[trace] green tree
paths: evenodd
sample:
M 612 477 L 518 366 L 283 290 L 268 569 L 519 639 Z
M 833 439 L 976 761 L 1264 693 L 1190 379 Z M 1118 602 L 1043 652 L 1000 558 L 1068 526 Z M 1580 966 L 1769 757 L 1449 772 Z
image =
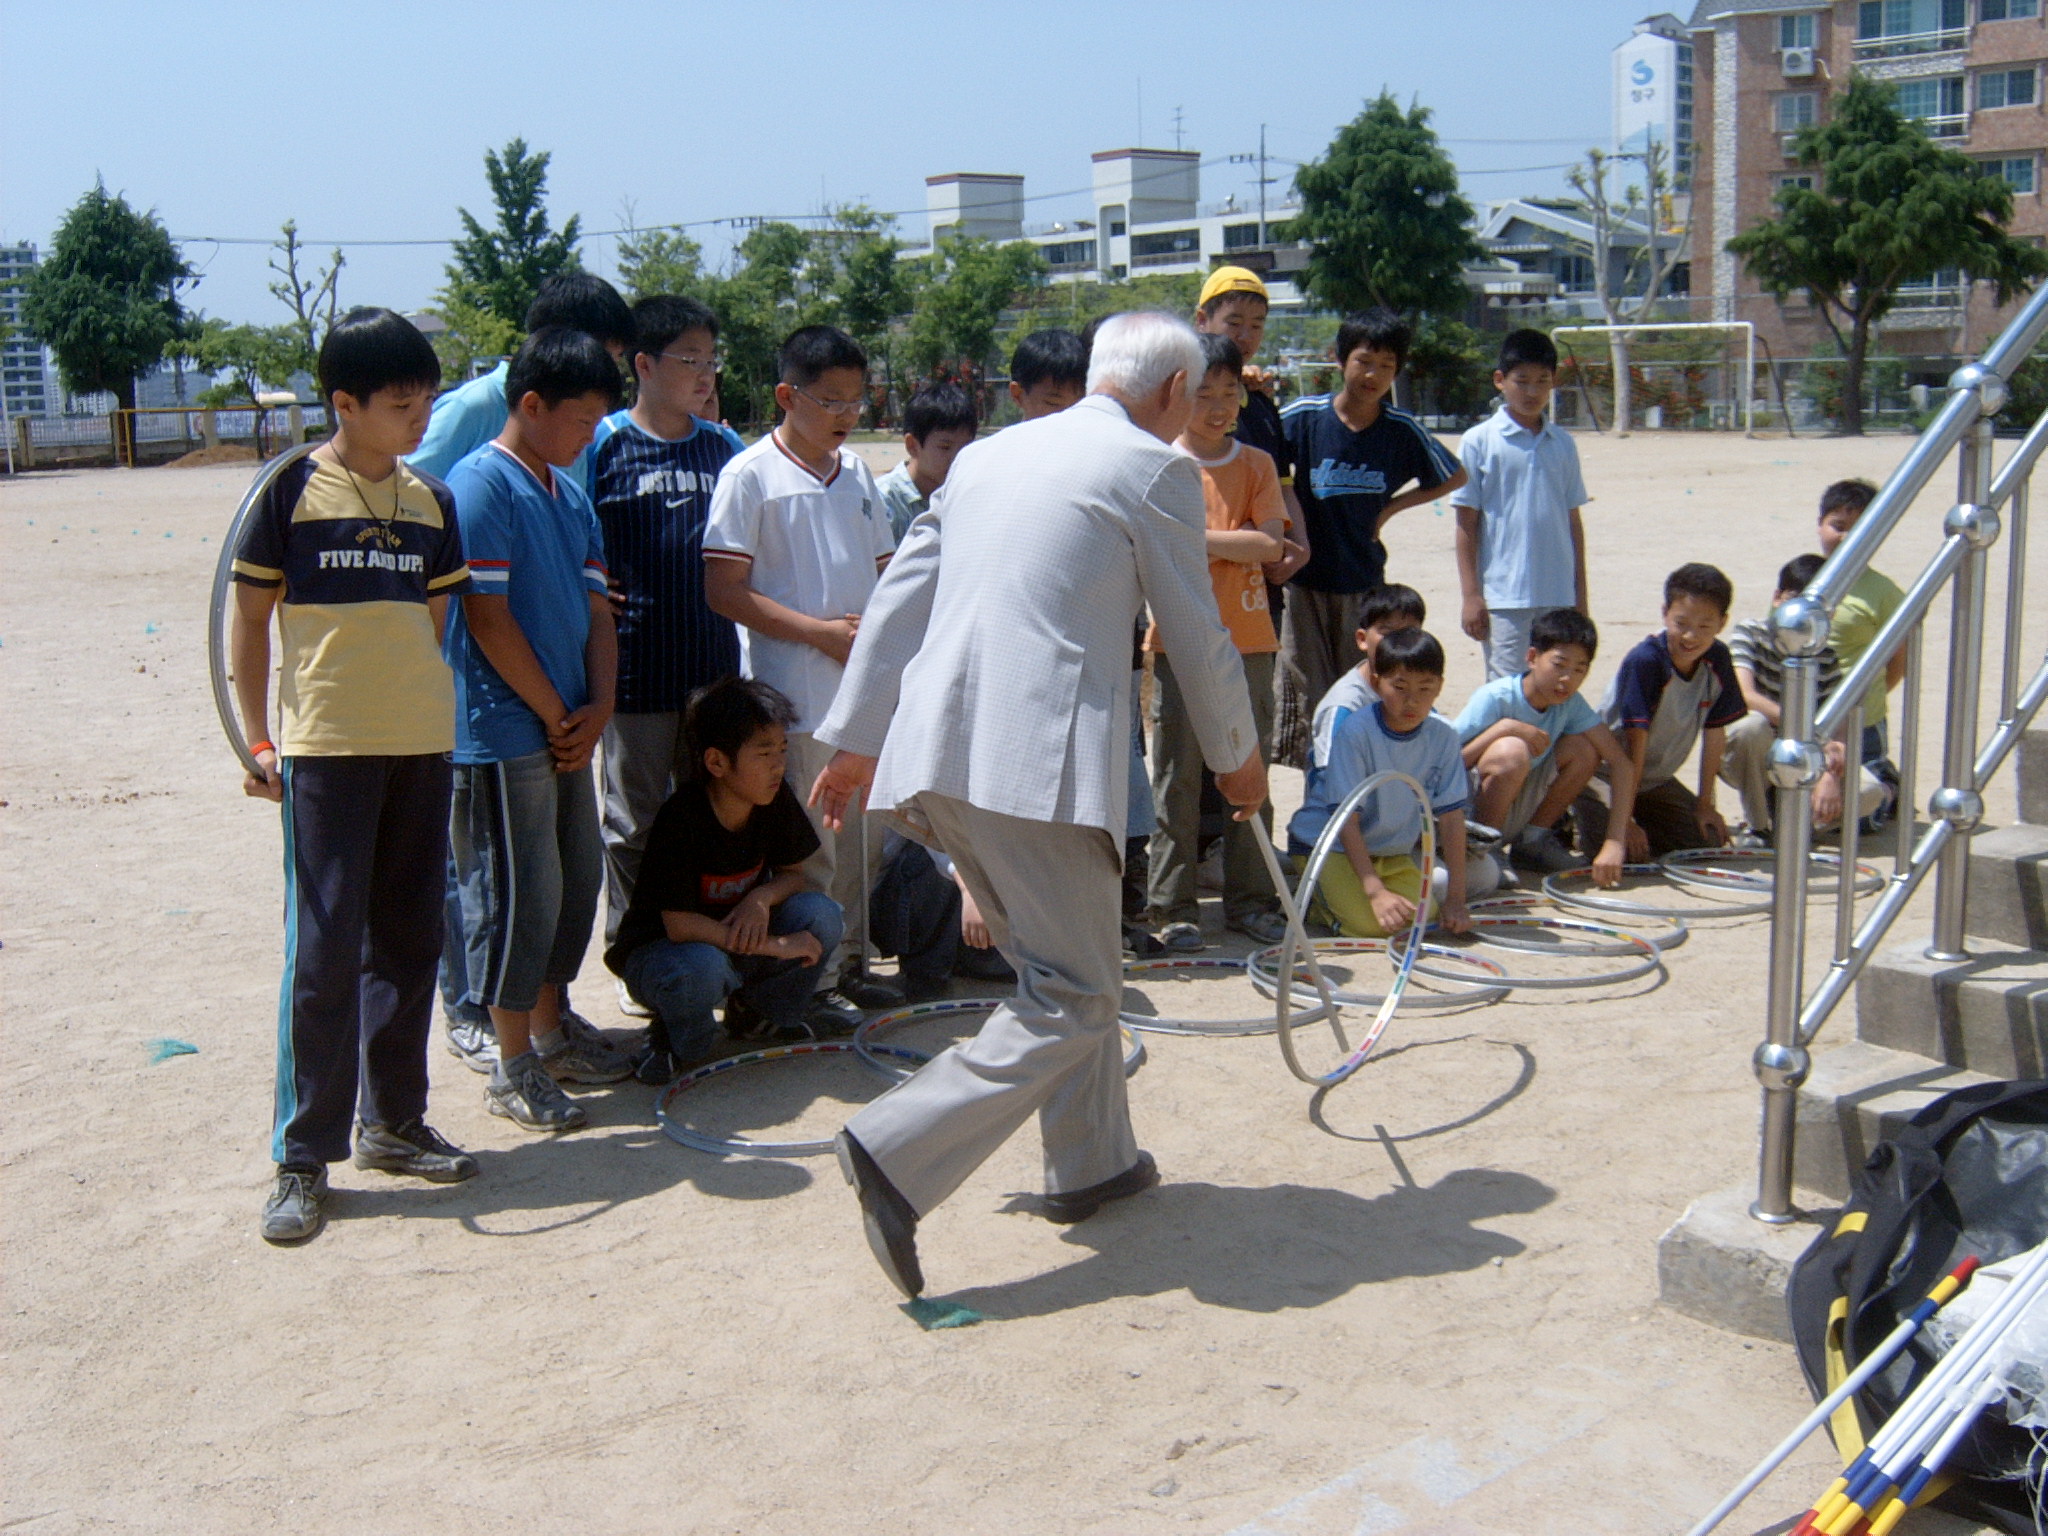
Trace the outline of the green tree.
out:
M 1420 399 L 1428 401 L 1435 411 L 1447 415 L 1478 416 L 1491 396 L 1491 350 L 1485 337 L 1464 322 L 1439 316 L 1427 316 L 1417 325 L 1407 360 L 1407 369 Z
M 486 151 L 483 162 L 497 220 L 487 229 L 465 208 L 457 208 L 465 233 L 454 245 L 439 303 L 452 331 L 457 323 L 450 311 L 464 315 L 474 312 L 492 317 L 521 334 L 528 309 L 542 284 L 558 272 L 577 269 L 580 219 L 572 215 L 558 231 L 552 230 L 545 202 L 549 152 L 530 152 L 524 138 L 514 138 L 500 151 Z
M 911 365 L 925 377 L 953 371 L 977 386 L 994 355 L 996 335 L 1004 312 L 1042 281 L 1046 268 L 1038 249 L 1022 242 L 1000 245 L 974 237 L 943 240 L 929 260 L 927 280 L 910 326 L 906 349 Z
M 1797 291 L 1808 295 L 1842 349 L 1844 367 L 1838 427 L 1846 436 L 1863 434 L 1864 369 L 1873 327 L 1894 307 L 1901 286 L 1951 267 L 1992 286 L 2003 305 L 2048 274 L 2048 253 L 2004 233 L 2012 212 L 2012 189 L 1962 154 L 1935 145 L 1921 125 L 1897 112 L 1893 88 L 1853 74 L 1846 90 L 1832 101 L 1829 121 L 1800 130 L 1792 157 L 1818 174 L 1816 187 L 1784 186 L 1777 195 L 1777 214 L 1735 237 L 1726 247 L 1780 303 Z
M 283 375 L 287 380 L 292 372 L 314 372 L 319 348 L 336 316 L 338 304 L 338 278 L 346 261 L 338 247 L 331 252 L 326 267 L 311 265 L 300 242 L 294 220 L 285 221 L 269 264 L 278 279 L 268 285 L 270 292 L 293 313 L 289 323 L 298 353 L 296 366 Z
M 1618 199 L 1609 191 L 1608 176 L 1612 157 L 1597 149 L 1590 150 L 1583 165 L 1573 167 L 1566 178 L 1584 201 L 1592 231 L 1591 259 L 1596 297 L 1608 326 L 1647 323 L 1655 310 L 1679 251 L 1679 241 L 1659 241 L 1661 212 L 1667 205 L 1670 186 L 1663 147 L 1652 141 L 1643 157 L 1644 180 L 1628 183 Z M 1613 430 L 1617 436 L 1629 436 L 1633 417 L 1629 339 L 1625 333 L 1609 331 L 1608 338 L 1613 384 Z M 1641 231 L 1644 241 L 1634 249 L 1618 293 L 1613 278 L 1613 251 L 1617 234 Z M 1632 297 L 1627 290 L 1640 286 Z
M 1405 110 L 1385 91 L 1337 133 L 1323 158 L 1301 168 L 1294 177 L 1303 212 L 1291 224 L 1291 237 L 1311 244 L 1305 283 L 1324 306 L 1344 312 L 1377 305 L 1407 316 L 1462 313 L 1468 297 L 1460 266 L 1478 253 L 1469 228 L 1474 211 L 1459 193 L 1457 171 L 1429 125 L 1430 111 L 1417 105 Z
M 53 350 L 68 389 L 78 393 L 111 391 L 123 409 L 134 408 L 136 376 L 158 364 L 180 334 L 183 315 L 176 289 L 194 276 L 154 212 L 137 212 L 121 194 L 109 194 L 99 182 L 72 207 L 54 236 L 49 254 L 26 281 L 21 312 L 23 323 Z
M 776 351 L 784 337 L 800 326 L 827 318 L 805 280 L 811 252 L 809 235 L 789 223 L 767 222 L 749 231 L 735 252 L 731 274 L 707 279 L 700 295 L 719 317 L 721 351 L 725 360 L 721 378 L 721 405 L 730 418 L 754 424 L 773 419 Z
M 634 224 L 634 210 L 629 202 L 622 210 L 622 220 L 627 232 L 618 240 L 617 261 L 621 284 L 630 302 L 661 294 L 699 296 L 705 280 L 701 245 L 679 229 L 667 228 L 640 230 Z
M 199 400 L 202 405 L 217 406 L 256 401 L 265 384 L 282 387 L 307 366 L 303 336 L 292 322 L 273 326 L 233 325 L 216 317 L 197 316 L 184 329 L 184 333 L 172 346 L 173 353 L 207 374 L 228 380 L 201 393 Z

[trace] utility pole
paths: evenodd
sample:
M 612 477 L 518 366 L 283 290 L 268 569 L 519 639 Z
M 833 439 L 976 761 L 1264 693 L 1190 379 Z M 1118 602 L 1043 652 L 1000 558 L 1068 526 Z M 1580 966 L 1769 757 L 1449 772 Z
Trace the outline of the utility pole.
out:
M 1183 108 L 1177 105 L 1173 113 L 1172 128 L 1175 150 L 1179 151 L 1183 145 Z
M 1257 155 L 1242 153 L 1226 156 L 1226 162 L 1233 164 L 1256 164 L 1259 173 L 1255 179 L 1258 190 L 1258 238 L 1256 243 L 1262 246 L 1268 243 L 1266 188 L 1275 181 L 1267 174 L 1268 156 L 1266 149 L 1266 125 L 1262 124 Z

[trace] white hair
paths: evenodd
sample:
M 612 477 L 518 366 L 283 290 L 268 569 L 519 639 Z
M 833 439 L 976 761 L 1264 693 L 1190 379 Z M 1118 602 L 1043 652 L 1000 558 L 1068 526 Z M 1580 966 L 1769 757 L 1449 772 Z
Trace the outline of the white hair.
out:
M 1187 394 L 1192 395 L 1205 375 L 1205 359 L 1199 335 L 1188 321 L 1163 311 L 1133 311 L 1110 316 L 1097 328 L 1090 357 L 1087 385 L 1089 393 L 1106 391 L 1127 400 L 1143 400 L 1155 392 L 1176 373 L 1185 374 Z

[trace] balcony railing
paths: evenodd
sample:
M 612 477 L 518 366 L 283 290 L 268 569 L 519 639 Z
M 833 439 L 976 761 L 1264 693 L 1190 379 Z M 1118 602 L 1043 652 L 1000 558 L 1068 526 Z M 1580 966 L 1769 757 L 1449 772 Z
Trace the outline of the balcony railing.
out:
M 1968 46 L 1969 30 L 1965 26 L 1925 32 L 1856 39 L 1853 45 L 1853 58 L 1859 63 L 1878 60 L 1963 50 Z
M 1930 136 L 1937 139 L 1966 137 L 1970 130 L 1970 117 L 1968 113 L 1930 116 L 1919 118 L 1920 122 Z

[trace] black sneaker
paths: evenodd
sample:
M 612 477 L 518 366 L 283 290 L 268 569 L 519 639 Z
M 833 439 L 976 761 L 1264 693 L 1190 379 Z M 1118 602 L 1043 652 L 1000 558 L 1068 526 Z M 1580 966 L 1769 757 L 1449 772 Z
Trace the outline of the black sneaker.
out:
M 871 975 L 863 975 L 858 969 L 850 968 L 840 974 L 834 991 L 863 1010 L 895 1009 L 904 1006 L 907 999 L 904 989 L 893 983 Z
M 280 1166 L 277 1170 L 273 1189 L 264 1206 L 261 1219 L 261 1232 L 264 1239 L 274 1244 L 293 1244 L 309 1239 L 318 1233 L 324 1224 L 323 1200 L 328 1190 L 328 1177 L 324 1167 L 310 1168 Z
M 809 1037 L 819 1039 L 839 1038 L 850 1035 L 866 1020 L 859 1006 L 837 989 L 817 993 L 812 999 L 803 1018 L 803 1030 Z
M 499 1046 L 494 1026 L 486 1019 L 482 1021 L 458 1018 L 443 1014 L 447 1049 L 472 1070 L 485 1075 L 493 1074 L 499 1062 Z
M 398 1128 L 363 1123 L 358 1129 L 353 1158 L 356 1168 L 411 1176 L 438 1183 L 459 1183 L 475 1176 L 480 1170 L 475 1158 L 450 1143 L 422 1120 L 416 1119 Z
M 766 1039 L 775 1033 L 767 1019 L 736 991 L 728 996 L 724 1005 L 723 1022 L 725 1033 L 736 1041 L 754 1042 Z

